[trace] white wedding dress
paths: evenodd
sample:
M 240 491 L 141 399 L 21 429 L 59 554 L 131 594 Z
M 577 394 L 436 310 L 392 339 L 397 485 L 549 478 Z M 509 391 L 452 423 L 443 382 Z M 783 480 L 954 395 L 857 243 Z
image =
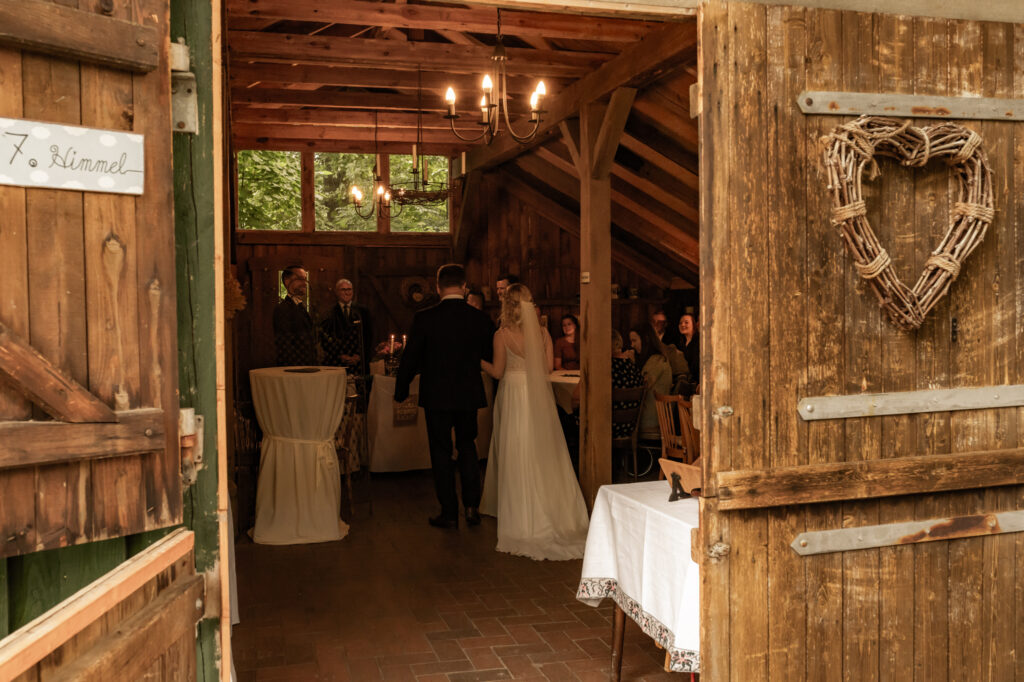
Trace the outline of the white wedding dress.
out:
M 589 523 L 585 503 L 573 469 L 559 420 L 544 361 L 546 354 L 533 303 L 524 302 L 522 312 L 524 339 L 523 354 L 517 354 L 506 342 L 507 360 L 493 408 L 493 429 L 480 512 L 497 518 L 498 534 L 497 550 L 536 559 L 565 560 L 583 557 Z

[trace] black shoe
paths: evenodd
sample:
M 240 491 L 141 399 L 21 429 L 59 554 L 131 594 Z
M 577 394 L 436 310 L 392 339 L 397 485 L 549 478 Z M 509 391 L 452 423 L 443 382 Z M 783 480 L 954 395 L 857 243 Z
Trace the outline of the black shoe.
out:
M 473 507 L 467 507 L 465 511 L 465 515 L 467 526 L 478 526 L 481 522 L 481 518 L 477 508 Z
M 435 527 L 449 529 L 457 528 L 458 524 L 457 518 L 446 517 L 443 515 L 439 515 L 434 517 L 430 517 L 428 521 L 430 525 Z

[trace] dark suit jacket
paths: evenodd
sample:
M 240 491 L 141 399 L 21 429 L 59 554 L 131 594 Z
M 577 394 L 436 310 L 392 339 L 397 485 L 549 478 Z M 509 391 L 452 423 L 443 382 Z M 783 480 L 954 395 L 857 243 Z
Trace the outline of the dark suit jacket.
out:
M 319 324 L 321 345 L 324 351 L 324 365 L 341 366 L 340 355 L 361 355 L 359 367 L 365 369 L 371 358 L 374 335 L 371 315 L 369 309 L 357 303 L 351 303 L 350 316 L 347 320 L 339 303 L 333 306 L 328 314 Z
M 449 299 L 415 314 L 407 344 L 402 356 L 396 381 L 395 400 L 402 401 L 408 397 L 410 383 L 416 374 L 421 374 L 418 404 L 426 409 L 473 410 L 486 406 L 486 399 L 480 373 L 480 359 L 491 360 L 494 326 L 488 316 L 461 300 Z
M 286 295 L 276 306 L 273 313 L 273 325 L 276 361 L 277 366 L 315 365 L 317 361 L 312 320 L 303 306 L 296 303 Z

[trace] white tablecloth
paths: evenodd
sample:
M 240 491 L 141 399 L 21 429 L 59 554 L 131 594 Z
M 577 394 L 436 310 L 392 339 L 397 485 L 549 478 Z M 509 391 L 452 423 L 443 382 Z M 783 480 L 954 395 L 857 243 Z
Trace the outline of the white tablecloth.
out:
M 393 418 L 393 401 L 395 378 L 382 375 L 374 375 L 367 416 L 370 457 L 370 472 L 395 472 L 431 468 L 424 413 L 423 409 L 419 408 L 415 424 L 395 426 Z M 493 381 L 482 373 L 488 407 L 478 410 L 478 435 L 476 441 L 479 458 L 487 458 L 492 428 L 491 406 L 493 402 Z M 410 396 L 418 395 L 419 379 L 417 375 L 410 386 Z
M 575 390 L 580 381 L 579 370 L 562 370 L 554 372 L 549 375 L 549 380 L 551 384 L 557 405 L 564 411 L 571 414 L 573 412 L 572 397 Z
M 334 437 L 344 412 L 347 382 L 345 369 L 322 366 L 316 373 L 291 372 L 284 368 L 267 368 L 250 371 L 253 399 L 257 417 L 264 434 L 257 491 L 254 541 L 263 544 L 298 544 L 339 540 L 347 534 L 349 527 L 340 520 L 341 483 Z
M 596 607 L 604 597 L 610 597 L 650 636 L 669 652 L 671 670 L 681 672 L 699 672 L 699 568 L 691 559 L 690 530 L 698 526 L 699 513 L 697 500 L 691 497 L 669 503 L 670 488 L 666 480 L 606 486 L 600 488 L 593 508 L 577 599 Z

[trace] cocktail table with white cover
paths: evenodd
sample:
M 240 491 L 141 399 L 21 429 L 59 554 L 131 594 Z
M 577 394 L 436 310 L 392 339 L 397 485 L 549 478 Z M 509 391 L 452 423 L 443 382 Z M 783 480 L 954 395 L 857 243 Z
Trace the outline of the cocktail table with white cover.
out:
M 578 370 L 560 370 L 550 373 L 549 378 L 555 398 L 556 404 L 565 412 L 571 414 L 573 410 L 572 398 L 575 391 L 580 382 L 580 374 Z
M 691 559 L 690 530 L 697 527 L 699 522 L 698 501 L 692 497 L 668 503 L 670 488 L 666 480 L 606 486 L 599 489 L 592 513 L 577 600 L 596 607 L 604 597 L 609 597 L 652 638 L 668 651 L 671 670 L 679 672 L 699 672 L 700 621 L 699 568 Z
M 253 399 L 257 417 L 264 434 L 257 491 L 254 542 L 264 544 L 296 544 L 332 541 L 345 537 L 349 528 L 340 518 L 341 482 L 334 438 L 345 409 L 347 382 L 345 369 L 335 367 L 318 367 L 316 372 L 295 371 L 307 368 L 275 368 L 250 370 Z

